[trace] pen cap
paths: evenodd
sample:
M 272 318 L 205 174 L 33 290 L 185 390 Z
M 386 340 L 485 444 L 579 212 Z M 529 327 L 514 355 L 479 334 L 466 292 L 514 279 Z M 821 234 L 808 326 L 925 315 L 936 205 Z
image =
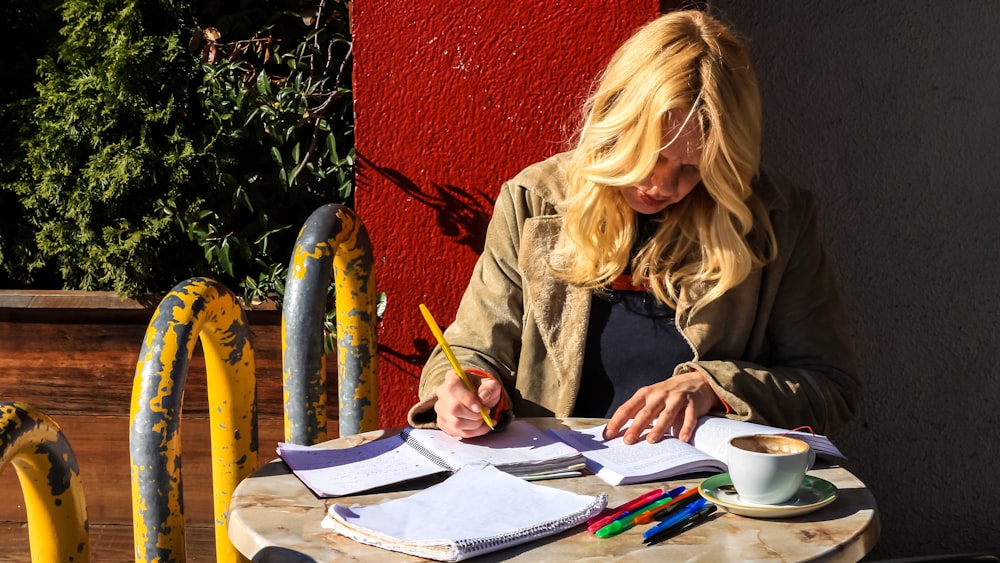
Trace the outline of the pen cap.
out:
M 688 518 L 702 509 L 707 505 L 707 500 L 703 498 L 699 497 L 661 523 L 665 527 L 681 522 Z
M 682 509 L 676 512 L 655 526 L 644 533 L 644 538 L 649 538 L 661 532 L 672 528 L 682 523 L 707 506 L 715 506 L 708 504 L 706 499 L 700 497 L 689 504 Z
M 698 488 L 693 488 L 676 497 L 673 501 L 656 512 L 653 516 L 654 519 L 661 520 L 691 503 L 692 502 L 700 498 Z
M 643 535 L 644 541 L 647 545 L 652 545 L 670 538 L 694 526 L 703 521 L 717 510 L 717 506 L 711 503 L 707 503 L 698 510 L 692 514 L 688 515 L 684 518 L 672 523 L 663 523 L 649 530 Z

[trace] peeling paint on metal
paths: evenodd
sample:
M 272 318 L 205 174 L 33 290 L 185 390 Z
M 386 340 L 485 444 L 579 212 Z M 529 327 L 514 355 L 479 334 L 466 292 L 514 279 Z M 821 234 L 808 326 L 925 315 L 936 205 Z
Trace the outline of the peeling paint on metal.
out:
M 29 544 L 32 561 L 51 561 L 88 562 L 90 558 L 89 525 L 79 468 L 71 447 L 57 424 L 43 412 L 26 403 L 8 402 L 0 404 L 0 473 L 9 465 L 13 465 L 18 477 L 24 498 L 28 524 Z
M 217 562 L 246 561 L 233 547 L 227 536 L 228 500 L 235 486 L 258 466 L 255 362 L 246 317 L 235 296 L 223 284 L 204 278 L 193 278 L 179 284 L 161 301 L 148 327 L 137 365 L 133 388 L 130 418 L 130 444 L 134 534 L 136 561 L 184 561 L 186 557 L 180 426 L 184 388 L 189 363 L 197 342 L 201 342 L 205 361 L 210 416 Z
M 334 284 L 337 333 L 339 409 L 340 435 L 348 435 L 378 428 L 377 396 L 376 313 L 377 304 L 371 247 L 367 232 L 361 220 L 350 208 L 337 204 L 330 204 L 314 210 L 301 229 L 290 264 L 282 316 L 282 340 L 285 413 L 285 440 L 291 443 L 312 444 L 326 439 L 326 370 L 323 337 L 327 289 L 332 278 Z

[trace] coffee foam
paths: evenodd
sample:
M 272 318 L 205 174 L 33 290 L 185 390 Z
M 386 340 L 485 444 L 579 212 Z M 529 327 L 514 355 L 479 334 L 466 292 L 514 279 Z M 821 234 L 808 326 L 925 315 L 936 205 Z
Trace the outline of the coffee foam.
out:
M 802 452 L 808 448 L 808 445 L 797 439 L 779 435 L 753 435 L 733 439 L 732 444 L 736 447 L 751 452 L 769 454 L 789 454 Z

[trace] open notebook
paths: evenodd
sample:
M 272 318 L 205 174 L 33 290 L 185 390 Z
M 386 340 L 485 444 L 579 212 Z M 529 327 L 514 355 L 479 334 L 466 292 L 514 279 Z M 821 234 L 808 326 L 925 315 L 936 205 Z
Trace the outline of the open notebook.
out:
M 356 541 L 385 549 L 441 561 L 458 561 L 556 534 L 583 523 L 603 510 L 608 502 L 605 494 L 593 497 L 532 483 L 510 475 L 484 463 L 473 463 L 465 466 L 440 483 L 405 497 L 367 506 L 331 504 L 322 526 Z
M 283 443 L 278 444 L 277 452 L 302 482 L 320 497 L 343 496 L 443 472 L 452 472 L 471 462 L 484 461 L 507 473 L 529 479 L 538 479 L 577 475 L 585 466 L 585 458 L 575 449 L 524 421 L 515 421 L 502 431 L 470 439 L 455 438 L 439 430 L 407 428 L 400 434 L 346 449 L 329 449 L 322 444 L 314 446 L 301 446 Z
M 667 479 L 682 474 L 703 472 L 720 473 L 728 470 L 726 462 L 726 446 L 733 437 L 751 434 L 786 434 L 808 443 L 818 456 L 836 459 L 846 458 L 827 437 L 805 432 L 791 431 L 775 427 L 717 417 L 706 416 L 699 419 L 691 444 L 669 436 L 655 445 L 643 441 L 627 446 L 620 436 L 609 440 L 603 440 L 604 425 L 582 430 L 554 429 L 549 432 L 581 452 L 586 458 L 589 470 L 612 485 L 620 485 Z

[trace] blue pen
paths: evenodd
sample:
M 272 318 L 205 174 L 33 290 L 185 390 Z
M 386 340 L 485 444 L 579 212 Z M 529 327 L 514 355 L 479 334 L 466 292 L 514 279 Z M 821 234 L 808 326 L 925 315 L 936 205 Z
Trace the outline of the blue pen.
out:
M 692 516 L 706 506 L 707 502 L 706 498 L 701 498 L 692 502 L 677 512 L 648 530 L 643 535 L 644 540 L 648 540 L 659 533 L 670 528 Z
M 670 528 L 665 529 L 643 540 L 645 546 L 651 546 L 671 538 L 688 530 L 697 526 L 717 511 L 717 505 L 708 502 L 702 509 Z
M 648 513 L 651 521 L 652 513 L 667 504 L 673 501 L 673 497 L 679 492 L 683 491 L 685 487 L 679 487 L 675 489 L 663 494 L 659 499 L 650 504 L 623 513 L 617 517 L 611 522 L 594 532 L 595 536 L 602 538 L 611 537 L 631 528 L 637 523 L 640 516 Z
M 610 519 L 606 519 L 597 523 L 597 527 L 592 531 L 596 532 L 599 529 L 619 520 L 623 520 L 630 516 L 645 512 L 655 503 L 663 499 L 669 499 L 667 503 L 661 503 L 664 507 L 674 500 L 685 491 L 685 486 L 680 486 L 665 492 L 649 501 L 630 508 L 615 515 Z

